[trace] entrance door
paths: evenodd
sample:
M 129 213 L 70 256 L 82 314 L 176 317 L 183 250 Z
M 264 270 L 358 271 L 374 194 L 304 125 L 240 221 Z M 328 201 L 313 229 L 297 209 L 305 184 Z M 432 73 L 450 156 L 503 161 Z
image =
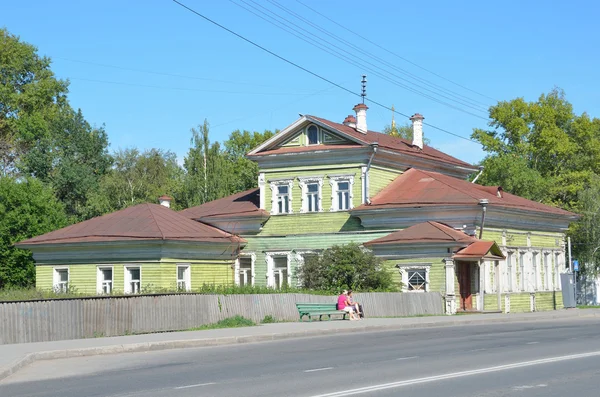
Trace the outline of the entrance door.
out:
M 460 262 L 457 265 L 457 275 L 459 287 L 460 301 L 460 309 L 465 310 L 472 310 L 471 276 L 471 268 L 470 263 Z

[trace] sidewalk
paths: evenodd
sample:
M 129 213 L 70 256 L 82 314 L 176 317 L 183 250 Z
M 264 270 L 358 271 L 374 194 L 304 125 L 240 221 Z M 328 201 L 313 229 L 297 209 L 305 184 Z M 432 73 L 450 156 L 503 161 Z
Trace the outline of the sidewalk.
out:
M 571 309 L 558 311 L 512 314 L 479 314 L 448 316 L 396 318 L 368 318 L 354 322 L 338 320 L 327 321 L 282 323 L 268 324 L 252 327 L 161 333 L 138 335 L 19 344 L 0 345 L 0 381 L 32 362 L 39 360 L 121 353 L 128 352 L 139 352 L 181 348 L 191 348 L 267 341 L 342 333 L 373 331 L 398 330 L 406 329 L 517 322 L 564 320 L 580 318 L 600 318 L 600 309 Z

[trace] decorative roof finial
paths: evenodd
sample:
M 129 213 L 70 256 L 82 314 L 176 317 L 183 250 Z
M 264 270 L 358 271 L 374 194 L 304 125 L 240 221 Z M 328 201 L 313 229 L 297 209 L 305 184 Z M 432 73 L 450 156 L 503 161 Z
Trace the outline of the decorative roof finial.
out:
M 367 81 L 366 79 L 366 75 L 362 75 L 361 86 L 362 84 L 362 93 L 361 91 L 362 102 L 364 105 L 366 94 L 366 85 Z
M 392 105 L 391 109 L 392 113 L 391 130 L 394 131 L 396 131 L 396 125 L 394 116 L 395 110 L 395 108 L 393 104 Z

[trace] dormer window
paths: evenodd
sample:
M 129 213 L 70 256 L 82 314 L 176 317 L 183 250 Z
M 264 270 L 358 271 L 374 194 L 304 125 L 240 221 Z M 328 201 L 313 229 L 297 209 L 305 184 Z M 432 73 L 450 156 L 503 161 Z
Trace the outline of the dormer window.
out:
M 310 125 L 307 130 L 308 140 L 308 144 L 311 145 L 315 145 L 319 143 L 318 134 L 318 127 L 314 125 Z

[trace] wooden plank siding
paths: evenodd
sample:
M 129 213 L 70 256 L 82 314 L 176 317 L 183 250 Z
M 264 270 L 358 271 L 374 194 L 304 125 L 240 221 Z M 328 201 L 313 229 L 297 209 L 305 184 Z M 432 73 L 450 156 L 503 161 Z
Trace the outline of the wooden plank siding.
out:
M 372 198 L 382 190 L 398 176 L 402 174 L 402 171 L 398 170 L 394 170 L 372 166 L 369 172 L 369 196 Z

